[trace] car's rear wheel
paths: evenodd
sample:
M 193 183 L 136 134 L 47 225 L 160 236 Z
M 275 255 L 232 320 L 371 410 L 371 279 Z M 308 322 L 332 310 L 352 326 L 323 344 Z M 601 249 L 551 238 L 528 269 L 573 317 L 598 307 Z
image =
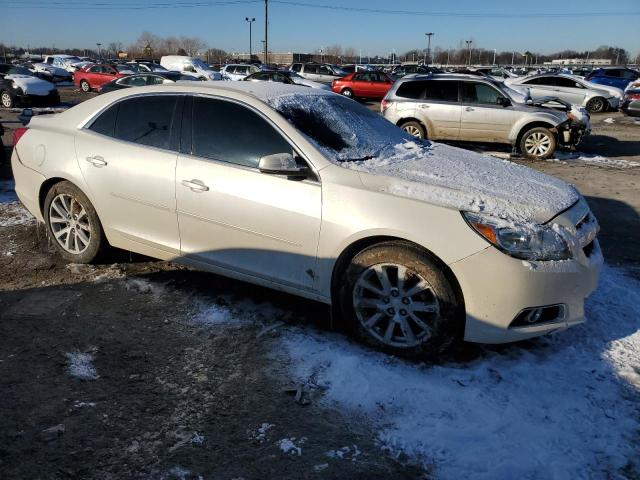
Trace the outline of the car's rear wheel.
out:
M 352 90 L 348 88 L 344 88 L 341 92 L 342 95 L 349 98 L 354 98 L 354 94 Z
M 49 234 L 57 251 L 65 260 L 75 263 L 90 263 L 98 256 L 105 243 L 103 230 L 97 214 L 89 199 L 75 186 L 69 182 L 64 181 L 54 185 L 47 194 L 44 204 L 44 214 L 46 226 Z
M 8 91 L 4 90 L 0 92 L 0 102 L 4 108 L 13 108 L 15 104 L 13 97 Z
M 552 156 L 556 148 L 556 139 L 554 134 L 549 129 L 542 127 L 536 127 L 529 130 L 521 137 L 520 146 L 521 151 L 524 156 L 531 159 L 543 160 Z
M 343 275 L 340 292 L 340 305 L 342 314 L 354 335 L 364 343 L 387 352 L 410 357 L 435 358 L 444 351 L 461 332 L 463 307 L 453 286 L 438 263 L 429 255 L 410 243 L 397 241 L 388 241 L 369 247 L 358 253 L 351 261 Z
M 416 121 L 409 121 L 402 124 L 401 127 L 405 132 L 414 137 L 421 139 L 426 139 L 427 137 L 426 131 L 424 127 L 420 123 Z
M 608 103 L 605 98 L 601 97 L 593 97 L 587 104 L 587 110 L 591 113 L 599 113 L 605 111 L 606 107 Z
M 83 92 L 87 93 L 91 91 L 91 89 L 90 85 L 87 80 L 81 80 L 80 85 L 81 88 Z

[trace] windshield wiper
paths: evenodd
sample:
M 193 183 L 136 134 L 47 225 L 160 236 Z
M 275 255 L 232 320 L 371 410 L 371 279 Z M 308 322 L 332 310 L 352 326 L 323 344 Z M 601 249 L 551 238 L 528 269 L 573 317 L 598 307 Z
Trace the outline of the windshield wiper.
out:
M 366 160 L 372 159 L 375 157 L 371 155 L 369 155 L 364 157 L 359 158 L 347 159 L 342 159 L 339 161 L 346 162 L 364 161 Z

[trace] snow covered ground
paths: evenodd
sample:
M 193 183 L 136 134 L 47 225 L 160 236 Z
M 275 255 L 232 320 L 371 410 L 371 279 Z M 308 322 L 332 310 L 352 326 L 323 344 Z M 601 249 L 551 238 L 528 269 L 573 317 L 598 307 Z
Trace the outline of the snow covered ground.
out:
M 14 181 L 0 180 L 0 227 L 7 227 L 19 225 L 24 225 L 35 222 L 34 217 L 19 203 L 14 190 Z
M 640 167 L 640 162 L 633 161 L 617 158 L 614 159 L 599 155 L 592 155 L 579 152 L 567 152 L 557 151 L 552 158 L 546 161 L 561 161 L 571 163 L 580 163 L 615 168 L 625 168 Z
M 617 473 L 631 460 L 638 462 L 640 415 L 637 399 L 640 387 L 640 284 L 607 267 L 604 272 L 599 290 L 589 299 L 586 324 L 537 341 L 532 346 L 514 345 L 501 351 L 487 350 L 480 358 L 469 363 L 437 366 L 416 365 L 367 350 L 340 337 L 292 329 L 280 340 L 293 361 L 292 367 L 299 380 L 312 388 L 323 388 L 325 404 L 356 414 L 366 414 L 379 429 L 378 440 L 381 448 L 410 455 L 435 472 L 438 479 L 514 479 L 617 478 Z

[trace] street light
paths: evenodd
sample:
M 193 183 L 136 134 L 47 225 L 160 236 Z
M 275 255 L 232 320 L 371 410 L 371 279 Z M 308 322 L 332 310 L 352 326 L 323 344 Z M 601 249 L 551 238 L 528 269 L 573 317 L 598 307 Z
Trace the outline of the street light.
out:
M 102 58 L 101 57 L 101 55 L 100 48 L 102 44 L 100 43 L 96 43 L 98 50 L 98 59 Z
M 469 54 L 468 59 L 469 57 L 469 66 L 471 66 L 471 48 L 472 40 L 466 40 L 465 42 L 467 45 L 468 50 Z
M 496 65 L 496 56 L 497 50 L 495 49 L 493 49 L 494 53 L 493 60 L 493 65 Z
M 251 62 L 252 58 L 252 24 L 255 20 L 255 18 L 253 18 L 245 17 L 246 22 L 250 23 L 249 24 L 249 62 Z
M 425 54 L 425 61 L 424 63 L 428 66 L 430 62 L 431 58 L 430 57 L 430 46 L 431 38 L 434 34 L 433 32 L 429 32 L 424 34 L 428 37 L 427 50 Z M 427 55 L 429 58 L 429 62 L 427 62 Z

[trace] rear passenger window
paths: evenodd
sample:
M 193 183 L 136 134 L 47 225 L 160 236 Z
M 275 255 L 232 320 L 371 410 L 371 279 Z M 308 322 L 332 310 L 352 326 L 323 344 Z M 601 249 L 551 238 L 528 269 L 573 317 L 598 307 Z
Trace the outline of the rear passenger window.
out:
M 117 104 L 112 106 L 106 110 L 96 119 L 94 121 L 89 128 L 91 130 L 95 132 L 100 134 L 105 135 L 112 137 L 114 136 L 115 124 L 118 111 L 119 104 Z
M 451 102 L 458 102 L 458 82 L 454 81 L 426 81 L 426 89 L 424 98 L 428 100 Z
M 195 97 L 193 101 L 192 124 L 192 154 L 198 156 L 251 167 L 257 167 L 260 157 L 277 153 L 292 153 L 292 148 L 279 132 L 274 129 L 270 124 L 256 113 L 241 105 L 231 102 L 205 98 Z

